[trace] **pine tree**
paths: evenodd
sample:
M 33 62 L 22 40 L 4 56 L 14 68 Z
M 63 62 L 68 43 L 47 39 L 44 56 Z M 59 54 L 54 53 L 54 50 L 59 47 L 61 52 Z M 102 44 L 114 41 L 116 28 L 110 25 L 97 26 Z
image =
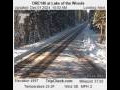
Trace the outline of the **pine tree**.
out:
M 106 24 L 106 14 L 105 10 L 99 10 L 95 11 L 95 12 L 93 20 L 93 24 L 100 30 L 100 43 L 104 42 L 102 41 L 105 40 L 105 34 L 106 30 L 105 32 Z

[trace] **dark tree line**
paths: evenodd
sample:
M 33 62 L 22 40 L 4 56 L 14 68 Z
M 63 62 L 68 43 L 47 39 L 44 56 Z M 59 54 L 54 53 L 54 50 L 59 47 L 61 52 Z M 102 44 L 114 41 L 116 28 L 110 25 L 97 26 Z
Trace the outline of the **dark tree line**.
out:
M 38 10 L 37 11 L 33 10 L 15 10 L 14 13 L 14 38 L 15 48 L 19 47 L 23 45 L 37 42 L 43 39 L 49 38 L 51 36 L 55 35 L 56 33 L 64 31 L 66 28 L 70 27 L 74 27 L 76 24 L 81 23 L 87 20 L 87 15 L 86 11 L 78 10 L 66 10 L 68 11 L 62 10 L 57 11 L 59 10 L 42 11 Z

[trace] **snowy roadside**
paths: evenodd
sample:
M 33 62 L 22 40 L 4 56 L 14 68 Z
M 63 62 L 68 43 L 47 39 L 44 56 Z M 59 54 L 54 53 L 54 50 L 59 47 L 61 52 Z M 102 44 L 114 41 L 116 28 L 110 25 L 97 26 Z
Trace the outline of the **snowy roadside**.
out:
M 75 39 L 78 41 L 77 46 L 78 46 L 77 49 L 78 50 L 80 51 L 80 55 L 81 54 L 84 56 L 89 58 L 92 62 L 93 63 L 99 67 L 102 67 L 105 71 L 107 62 L 106 55 L 106 44 L 104 43 L 102 44 L 98 43 L 98 38 L 99 40 L 98 34 L 97 34 L 92 30 L 89 29 L 89 25 L 88 27 L 86 27 L 80 35 L 77 35 L 79 36 Z M 72 42 L 75 43 L 77 42 Z
M 64 31 L 57 34 L 56 35 L 45 40 L 43 40 L 39 42 L 32 44 L 23 46 L 19 48 L 15 49 L 14 50 L 13 57 L 15 58 L 15 62 L 25 56 L 31 53 L 37 52 L 43 48 L 51 44 L 55 41 L 59 39 L 67 34 L 77 28 L 81 26 L 83 24 L 80 24 L 76 25 L 76 27 L 72 28 L 70 28 L 70 27 Z

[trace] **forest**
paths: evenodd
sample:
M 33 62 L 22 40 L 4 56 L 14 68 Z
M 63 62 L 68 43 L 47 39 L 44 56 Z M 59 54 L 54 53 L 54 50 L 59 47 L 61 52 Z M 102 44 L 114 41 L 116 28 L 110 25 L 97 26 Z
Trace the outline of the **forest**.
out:
M 44 11 L 36 10 L 38 11 L 32 10 L 24 10 L 26 11 L 20 10 L 15 10 L 14 13 L 14 44 L 15 48 L 28 44 L 34 43 L 47 38 L 65 30 L 66 28 L 70 27 L 74 27 L 76 24 L 81 23 L 87 20 L 87 12 L 83 10 L 70 10 L 66 11 L 62 10 L 60 11 L 56 10 Z
M 82 23 L 86 21 L 88 21 L 90 25 L 91 29 L 92 29 L 96 32 L 100 34 L 100 42 L 101 44 L 104 40 L 105 42 L 106 34 L 106 15 L 105 17 L 106 13 L 105 10 L 90 10 L 89 15 L 86 10 L 47 10 L 43 11 L 39 10 L 15 10 L 14 13 L 14 47 L 16 48 L 20 47 L 24 45 L 30 44 L 41 41 L 42 40 L 50 37 L 56 35 L 56 34 L 65 30 L 70 27 L 75 27 L 75 25 Z

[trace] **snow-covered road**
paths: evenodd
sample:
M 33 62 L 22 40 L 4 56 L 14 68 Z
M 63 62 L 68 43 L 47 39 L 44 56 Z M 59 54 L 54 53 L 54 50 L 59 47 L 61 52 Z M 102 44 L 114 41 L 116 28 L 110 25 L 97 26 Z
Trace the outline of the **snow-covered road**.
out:
M 38 52 L 39 51 L 45 47 L 50 45 L 51 44 L 55 41 L 59 39 L 69 33 L 77 28 L 81 27 L 81 25 L 85 24 L 83 23 L 81 24 L 79 24 L 74 27 L 73 28 L 69 27 L 65 30 L 57 34 L 56 35 L 49 38 L 36 43 L 35 43 L 28 45 L 23 46 L 16 49 L 14 49 L 13 58 L 14 56 L 14 63 L 16 63 L 22 60 L 22 58 L 30 54 L 31 54 L 31 55 L 35 53 L 33 52 Z
M 49 77 L 66 78 L 105 78 L 106 60 L 106 48 L 105 44 L 98 45 L 97 41 L 98 39 L 98 35 L 88 28 L 90 27 L 88 26 L 80 33 L 74 41 L 70 43 L 68 47 L 57 57 L 54 61 L 43 73 L 39 74 L 38 78 L 39 77 Z
M 35 73 L 36 77 L 41 77 L 39 78 L 46 77 L 64 78 L 105 78 L 106 74 L 106 70 L 105 72 L 107 60 L 106 59 L 106 45 L 104 44 L 99 44 L 98 41 L 98 35 L 93 31 L 89 29 L 89 26 L 88 26 L 84 29 L 83 29 L 81 33 L 69 44 L 67 48 L 66 47 L 55 60 L 48 66 L 46 70 L 45 70 L 41 73 L 39 73 L 40 69 L 39 67 L 34 69 L 34 73 L 33 74 L 33 71 L 28 72 L 30 73 L 28 77 L 33 75 L 33 77 Z

